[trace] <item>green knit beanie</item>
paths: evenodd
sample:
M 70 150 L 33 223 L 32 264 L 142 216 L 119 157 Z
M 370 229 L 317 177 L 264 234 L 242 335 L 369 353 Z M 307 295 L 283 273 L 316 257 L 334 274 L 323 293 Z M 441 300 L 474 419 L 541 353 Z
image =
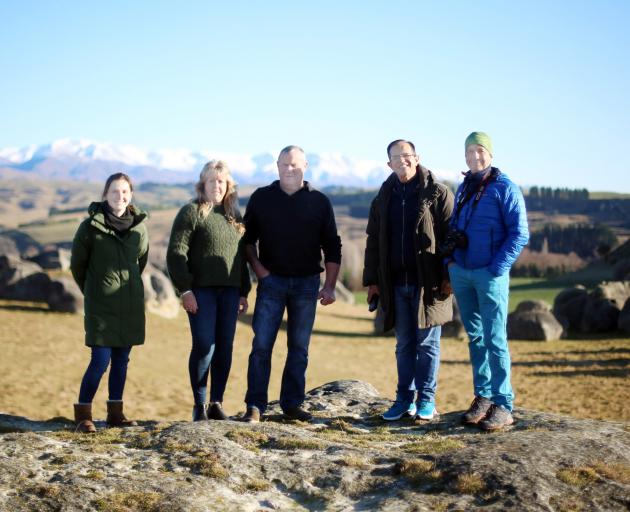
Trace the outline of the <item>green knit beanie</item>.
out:
M 485 133 L 476 131 L 471 133 L 465 140 L 465 151 L 470 145 L 475 144 L 483 146 L 492 156 L 493 154 L 493 147 L 491 138 Z

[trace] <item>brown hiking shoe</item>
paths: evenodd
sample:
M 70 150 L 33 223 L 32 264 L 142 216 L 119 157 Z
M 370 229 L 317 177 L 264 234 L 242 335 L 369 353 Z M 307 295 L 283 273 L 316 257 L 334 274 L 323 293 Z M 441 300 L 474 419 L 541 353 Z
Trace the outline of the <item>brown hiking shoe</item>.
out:
M 228 420 L 229 418 L 225 413 L 220 402 L 215 402 L 210 404 L 208 411 L 208 416 L 207 414 L 208 419 L 219 420 Z
M 130 420 L 124 415 L 123 410 L 123 400 L 107 400 L 107 415 L 106 422 L 108 427 L 134 427 L 138 425 L 136 421 Z
M 252 423 L 258 423 L 261 419 L 260 411 L 257 407 L 253 406 L 248 406 L 246 413 L 241 419 L 241 421 Z
M 488 431 L 497 430 L 507 426 L 512 425 L 514 421 L 511 412 L 506 409 L 505 407 L 493 404 L 485 419 L 479 422 L 479 426 L 484 430 Z
M 92 419 L 92 403 L 74 403 L 74 413 L 76 428 L 76 432 L 85 433 L 94 433 L 97 431 Z
M 490 400 L 484 397 L 479 396 L 475 396 L 468 410 L 462 415 L 462 419 L 463 423 L 470 424 L 478 424 L 487 414 L 493 404 Z
M 306 422 L 312 420 L 312 414 L 311 414 L 300 407 L 297 407 L 289 409 L 283 411 L 285 419 L 296 420 Z

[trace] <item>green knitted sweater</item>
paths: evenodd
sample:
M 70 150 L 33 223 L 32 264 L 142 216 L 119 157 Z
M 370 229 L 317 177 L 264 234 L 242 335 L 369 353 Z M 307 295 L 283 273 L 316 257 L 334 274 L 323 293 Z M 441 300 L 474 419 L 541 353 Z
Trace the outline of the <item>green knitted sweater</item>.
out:
M 200 214 L 197 202 L 185 204 L 178 213 L 173 224 L 167 254 L 167 266 L 170 277 L 175 287 L 180 294 L 195 287 L 218 286 L 230 286 L 239 287 L 241 297 L 246 297 L 251 287 L 241 235 L 227 219 L 222 205 L 215 206 L 204 219 Z

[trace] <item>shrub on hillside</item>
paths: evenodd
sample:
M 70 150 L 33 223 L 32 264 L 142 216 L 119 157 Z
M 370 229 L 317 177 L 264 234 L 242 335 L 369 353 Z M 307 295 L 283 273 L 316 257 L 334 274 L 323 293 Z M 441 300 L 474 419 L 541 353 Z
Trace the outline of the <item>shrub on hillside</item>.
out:
M 525 247 L 512 269 L 511 275 L 515 277 L 543 277 L 550 278 L 554 277 L 578 270 L 586 265 L 586 260 L 580 257 L 574 252 L 567 254 L 562 254 L 550 252 L 538 252 Z

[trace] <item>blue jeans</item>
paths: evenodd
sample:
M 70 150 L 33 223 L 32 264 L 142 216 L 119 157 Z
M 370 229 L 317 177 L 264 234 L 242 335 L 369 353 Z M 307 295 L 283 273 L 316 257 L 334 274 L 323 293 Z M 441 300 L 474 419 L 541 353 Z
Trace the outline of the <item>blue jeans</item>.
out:
M 418 312 L 420 296 L 418 285 L 394 286 L 394 300 L 396 347 L 396 357 L 398 378 L 397 391 L 397 399 L 406 403 L 412 403 L 417 390 L 417 402 L 423 401 L 434 402 L 437 385 L 437 378 L 439 367 L 441 326 L 436 326 L 425 328 L 418 328 Z
M 194 401 L 197 406 L 205 403 L 207 391 L 207 386 L 209 374 L 211 379 L 210 402 L 222 402 L 231 367 L 234 338 L 238 313 L 240 292 L 238 287 L 201 287 L 192 289 L 199 309 L 196 314 L 188 314 L 192 337 L 192 347 L 189 358 L 189 372 Z
M 79 395 L 79 403 L 92 403 L 94 397 L 96 393 L 103 375 L 107 369 L 111 359 L 111 368 L 109 373 L 108 386 L 109 400 L 122 400 L 124 388 L 126 380 L 127 369 L 131 347 L 123 347 L 117 348 L 95 346 L 91 348 L 91 359 L 82 380 Z
M 288 352 L 282 377 L 280 397 L 280 405 L 285 410 L 301 406 L 305 397 L 305 377 L 308 361 L 308 348 L 315 316 L 320 279 L 318 275 L 303 277 L 283 277 L 275 275 L 270 275 L 259 281 L 253 320 L 254 339 L 248 367 L 248 388 L 245 399 L 246 405 L 258 407 L 262 415 L 268 403 L 268 388 L 270 376 L 272 351 L 285 309 L 287 313 L 287 342 Z
M 449 267 L 450 280 L 456 297 L 463 323 L 469 336 L 469 352 L 472 365 L 474 390 L 475 395 L 489 399 L 496 404 L 512 410 L 514 396 L 510 381 L 511 363 L 506 333 L 509 286 L 509 273 L 496 277 L 485 268 L 466 269 L 452 263 Z

